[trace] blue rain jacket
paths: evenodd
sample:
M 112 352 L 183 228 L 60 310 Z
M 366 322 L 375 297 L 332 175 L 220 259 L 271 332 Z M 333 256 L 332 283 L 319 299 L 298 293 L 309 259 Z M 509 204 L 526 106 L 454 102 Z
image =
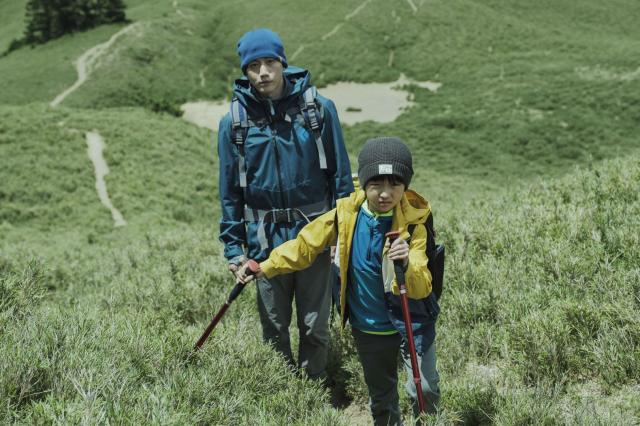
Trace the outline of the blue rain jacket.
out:
M 238 148 L 232 139 L 232 119 L 228 112 L 220 123 L 218 137 L 219 175 L 219 192 L 222 210 L 220 226 L 220 240 L 225 246 L 224 255 L 229 260 L 244 254 L 253 259 L 262 260 L 267 258 L 272 249 L 295 237 L 307 222 L 302 218 L 296 218 L 295 222 L 283 223 L 244 221 L 245 203 L 249 208 L 265 210 L 276 208 L 297 208 L 326 200 L 329 207 L 335 207 L 335 200 L 349 195 L 354 190 L 349 162 L 335 105 L 332 101 L 319 95 L 316 98 L 323 121 L 321 135 L 327 159 L 327 170 L 320 169 L 319 156 L 313 133 L 306 125 L 300 114 L 290 121 L 284 120 L 285 112 L 298 105 L 302 94 L 310 84 L 310 75 L 308 71 L 291 66 L 284 70 L 285 86 L 283 99 L 273 101 L 259 97 L 246 76 L 235 81 L 234 95 L 245 108 L 252 120 L 267 119 L 261 127 L 250 126 L 244 145 L 247 185 L 245 189 L 239 185 Z M 261 250 L 257 237 L 258 226 L 264 226 L 269 247 L 265 250 Z

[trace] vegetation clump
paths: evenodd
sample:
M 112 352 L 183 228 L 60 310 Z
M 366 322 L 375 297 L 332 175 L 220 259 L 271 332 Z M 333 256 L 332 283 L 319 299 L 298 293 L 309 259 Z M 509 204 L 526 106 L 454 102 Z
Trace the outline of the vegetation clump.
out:
M 9 51 L 14 50 L 24 44 L 41 44 L 67 34 L 87 30 L 103 24 L 110 24 L 126 21 L 124 0 L 28 0 L 25 16 L 27 22 L 23 39 L 13 41 L 9 47 Z

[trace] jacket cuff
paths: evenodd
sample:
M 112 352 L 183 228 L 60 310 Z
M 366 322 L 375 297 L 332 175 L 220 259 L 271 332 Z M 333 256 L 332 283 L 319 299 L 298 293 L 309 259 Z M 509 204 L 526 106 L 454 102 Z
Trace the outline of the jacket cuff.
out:
M 271 278 L 276 275 L 277 275 L 277 272 L 274 267 L 273 262 L 269 259 L 266 260 L 260 263 L 260 268 L 266 278 Z

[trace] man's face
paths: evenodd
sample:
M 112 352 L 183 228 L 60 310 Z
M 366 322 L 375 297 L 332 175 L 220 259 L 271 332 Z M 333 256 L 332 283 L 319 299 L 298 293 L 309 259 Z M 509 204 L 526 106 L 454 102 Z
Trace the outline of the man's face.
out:
M 398 178 L 390 177 L 376 176 L 367 182 L 365 189 L 365 193 L 368 201 L 368 205 L 370 210 L 377 213 L 385 213 L 391 211 L 401 200 L 405 190 L 405 186 Z
M 250 62 L 246 69 L 246 74 L 250 82 L 262 97 L 274 100 L 281 97 L 284 85 L 283 80 L 283 66 L 281 62 L 273 58 L 261 58 Z

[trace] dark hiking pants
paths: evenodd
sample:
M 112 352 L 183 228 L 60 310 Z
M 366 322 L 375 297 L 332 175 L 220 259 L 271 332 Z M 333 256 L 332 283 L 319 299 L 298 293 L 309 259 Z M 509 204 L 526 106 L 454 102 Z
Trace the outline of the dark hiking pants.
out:
M 325 378 L 329 338 L 328 323 L 331 303 L 330 274 L 330 253 L 327 251 L 319 255 L 311 266 L 305 270 L 275 277 L 270 279 L 260 278 L 257 284 L 257 299 L 264 341 L 273 345 L 275 349 L 283 355 L 289 364 L 305 370 L 310 378 Z M 295 299 L 297 322 L 299 333 L 299 348 L 297 365 L 294 359 L 291 348 L 289 329 L 292 317 L 292 304 Z
M 414 408 L 414 417 L 418 414 L 415 384 L 414 384 L 408 349 L 404 347 L 400 334 L 386 335 L 376 335 L 365 333 L 356 329 L 352 329 L 360 361 L 363 367 L 365 381 L 369 391 L 371 413 L 376 426 L 402 425 L 397 386 L 398 380 L 398 357 L 400 350 L 407 372 L 407 378 L 406 389 L 412 399 Z M 421 383 L 427 412 L 434 412 L 440 399 L 439 378 L 436 368 L 435 342 L 422 357 L 418 356 L 418 362 L 421 372 Z

